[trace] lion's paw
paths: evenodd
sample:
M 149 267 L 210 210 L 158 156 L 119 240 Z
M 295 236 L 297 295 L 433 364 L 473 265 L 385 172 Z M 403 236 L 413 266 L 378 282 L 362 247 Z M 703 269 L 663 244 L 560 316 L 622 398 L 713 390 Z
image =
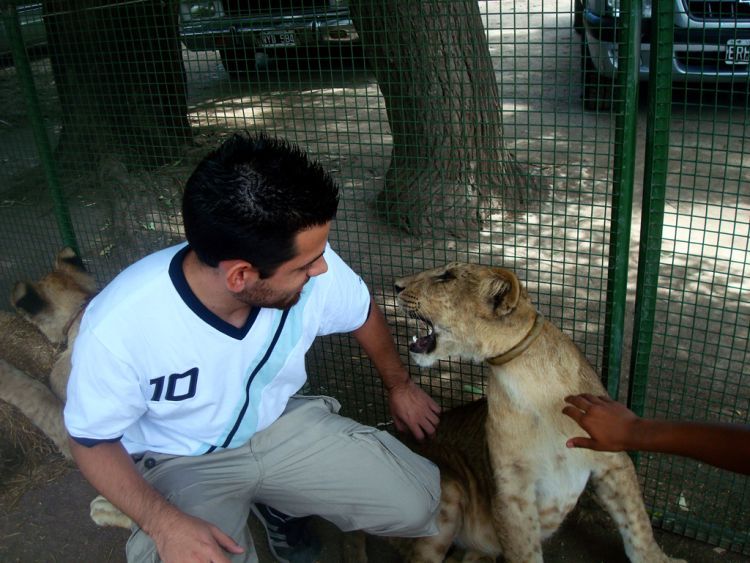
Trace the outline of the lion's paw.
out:
M 90 515 L 92 520 L 99 526 L 106 526 L 119 527 L 129 529 L 132 524 L 132 520 L 113 505 L 103 496 L 99 495 L 90 502 Z

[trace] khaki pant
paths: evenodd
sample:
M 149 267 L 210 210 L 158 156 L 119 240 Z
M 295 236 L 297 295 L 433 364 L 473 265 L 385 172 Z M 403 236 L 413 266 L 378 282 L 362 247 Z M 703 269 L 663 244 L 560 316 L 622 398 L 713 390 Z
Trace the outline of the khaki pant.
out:
M 338 415 L 339 403 L 333 398 L 296 396 L 291 399 L 283 415 L 268 428 L 254 435 L 249 442 L 238 448 L 192 457 L 146 453 L 137 465 L 147 480 L 171 502 L 185 512 L 210 522 L 232 537 L 246 549 L 244 554 L 232 557 L 232 561 L 258 562 L 247 524 L 251 504 L 255 502 L 266 504 L 292 516 L 318 515 L 334 523 L 343 531 L 362 530 L 372 534 L 402 537 L 420 537 L 438 533 L 434 518 L 438 506 L 440 490 L 438 469 L 431 462 L 415 454 L 389 434 Z M 128 562 L 159 561 L 153 541 L 141 529 L 134 529 L 127 546 Z

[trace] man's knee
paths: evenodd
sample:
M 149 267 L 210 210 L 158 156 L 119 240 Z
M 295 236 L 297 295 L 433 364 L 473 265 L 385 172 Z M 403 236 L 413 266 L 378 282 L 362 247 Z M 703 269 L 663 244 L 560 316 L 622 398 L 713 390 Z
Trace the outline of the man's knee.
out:
M 417 537 L 430 536 L 436 534 L 438 530 L 436 519 L 439 508 L 439 496 L 435 498 L 430 497 L 422 499 L 407 506 L 403 506 L 400 511 L 401 517 L 401 527 L 389 535 L 400 537 Z
M 432 462 L 405 449 L 403 445 L 398 443 L 404 450 L 401 457 L 404 467 L 408 467 L 405 472 L 406 480 L 392 490 L 390 498 L 397 515 L 396 524 L 385 535 L 400 537 L 422 537 L 436 534 L 438 530 L 436 523 L 436 517 L 439 507 L 441 491 L 439 470 Z
M 438 530 L 436 522 L 436 518 L 439 507 L 439 484 L 435 490 L 427 489 L 415 489 L 400 495 L 392 507 L 392 517 L 379 525 L 375 525 L 365 531 L 377 535 L 396 537 L 420 537 L 434 535 Z

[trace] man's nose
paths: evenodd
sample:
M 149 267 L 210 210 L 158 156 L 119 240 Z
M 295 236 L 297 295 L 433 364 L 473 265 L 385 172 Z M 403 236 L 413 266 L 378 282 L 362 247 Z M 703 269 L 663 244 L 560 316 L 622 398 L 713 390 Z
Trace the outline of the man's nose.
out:
M 308 270 L 308 277 L 314 277 L 320 275 L 328 271 L 328 266 L 325 258 L 321 256 L 321 257 L 312 264 Z

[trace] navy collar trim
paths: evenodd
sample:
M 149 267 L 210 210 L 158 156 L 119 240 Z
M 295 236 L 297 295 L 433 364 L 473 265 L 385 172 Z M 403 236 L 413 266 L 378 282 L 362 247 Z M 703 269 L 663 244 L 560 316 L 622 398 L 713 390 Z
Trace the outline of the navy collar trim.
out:
M 238 328 L 222 319 L 209 310 L 197 297 L 191 289 L 185 277 L 182 266 L 190 247 L 188 245 L 178 251 L 172 259 L 169 268 L 169 276 L 176 290 L 186 305 L 202 320 L 220 332 L 234 339 L 241 340 L 246 336 L 254 323 L 260 311 L 259 307 L 253 307 L 244 325 Z

